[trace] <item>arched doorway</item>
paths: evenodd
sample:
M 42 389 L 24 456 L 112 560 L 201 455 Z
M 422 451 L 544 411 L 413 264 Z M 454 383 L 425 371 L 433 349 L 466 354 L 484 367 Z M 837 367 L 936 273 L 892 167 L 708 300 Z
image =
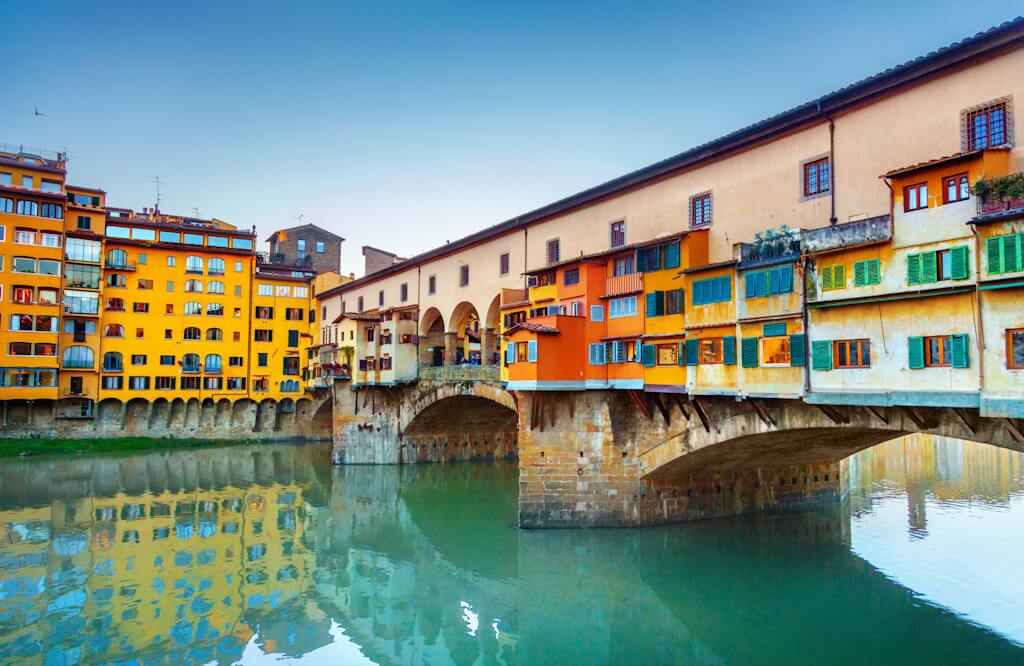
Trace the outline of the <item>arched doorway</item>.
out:
M 438 367 L 444 365 L 445 337 L 445 327 L 442 315 L 436 308 L 430 307 L 424 313 L 421 319 L 420 328 L 419 360 L 421 367 Z
M 450 321 L 449 333 L 452 345 L 446 352 L 452 358 L 446 358 L 446 363 L 450 365 L 481 365 L 482 359 L 482 341 L 483 329 L 478 312 L 472 304 L 464 301 L 458 304 L 453 311 Z

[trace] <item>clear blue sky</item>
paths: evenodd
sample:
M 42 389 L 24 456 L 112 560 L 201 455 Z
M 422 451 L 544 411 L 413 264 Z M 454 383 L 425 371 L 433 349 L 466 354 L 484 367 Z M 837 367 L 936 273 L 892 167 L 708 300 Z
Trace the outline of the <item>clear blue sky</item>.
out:
M 5 37 L 0 42 L 0 141 L 70 150 L 70 182 L 107 189 L 111 204 L 139 208 L 155 202 L 154 174 L 165 180 L 163 211 L 219 217 L 244 228 L 255 224 L 261 234 L 294 224 L 296 215 L 344 235 L 343 270 L 361 272 L 360 245 L 370 244 L 405 254 L 416 253 L 673 154 L 1023 13 L 1023 0 L 825 3 L 552 3 L 343 3 L 31 2 L 0 0 Z M 33 116 L 33 104 L 47 116 Z

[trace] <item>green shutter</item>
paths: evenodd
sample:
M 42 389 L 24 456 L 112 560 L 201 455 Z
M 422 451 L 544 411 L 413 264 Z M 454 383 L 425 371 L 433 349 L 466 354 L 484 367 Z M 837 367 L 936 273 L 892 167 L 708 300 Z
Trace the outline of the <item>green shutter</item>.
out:
M 654 344 L 642 344 L 642 365 L 645 367 L 654 367 L 656 364 L 656 349 Z
M 986 251 L 988 267 L 987 268 L 989 274 L 994 275 L 1004 273 L 1001 258 L 1001 242 L 999 237 L 992 236 L 986 240 Z
M 820 371 L 827 371 L 832 369 L 832 342 L 829 340 L 817 340 L 812 342 L 811 348 L 812 352 L 812 369 Z
M 908 338 L 908 364 L 910 369 L 919 369 L 924 368 L 924 338 L 920 336 L 913 336 Z
M 921 254 L 921 279 L 922 283 L 933 283 L 938 281 L 937 266 L 937 251 L 931 251 Z
M 969 277 L 968 258 L 968 246 L 958 246 L 951 249 L 950 253 L 951 259 L 951 278 L 957 280 L 967 279 Z
M 831 290 L 834 288 L 833 273 L 833 266 L 822 266 L 822 290 Z
M 698 361 L 699 343 L 697 339 L 688 339 L 685 341 L 686 347 L 686 364 L 692 366 L 698 365 Z
M 911 254 L 907 256 L 907 279 L 908 285 L 916 285 L 922 283 L 921 274 L 921 255 L 917 254 Z
M 833 267 L 833 288 L 840 289 L 845 287 L 845 265 L 840 264 Z
M 880 260 L 877 258 L 868 261 L 867 272 L 867 284 L 872 285 L 880 283 Z
M 951 356 L 952 354 L 951 364 L 953 368 L 969 368 L 969 346 L 968 348 L 969 336 L 966 334 L 955 334 L 951 336 Z
M 741 357 L 742 367 L 747 368 L 754 368 L 758 367 L 758 338 L 743 338 L 741 342 Z
M 764 337 L 777 337 L 786 335 L 786 322 L 772 322 L 763 324 L 763 333 Z
M 645 316 L 649 318 L 654 317 L 658 315 L 657 308 L 657 301 L 656 292 L 651 292 L 646 295 L 646 299 Z
M 1016 272 L 1021 270 L 1021 260 L 1018 242 L 1018 234 L 1002 235 L 1002 250 L 1003 272 Z
M 736 340 L 735 336 L 725 336 L 723 339 L 723 363 L 726 365 L 736 365 Z
M 681 341 L 677 343 L 677 361 L 678 365 L 682 366 L 686 365 L 685 356 L 685 341 Z
M 867 261 L 854 261 L 854 286 L 860 287 L 868 285 L 868 278 Z
M 806 339 L 804 334 L 795 334 L 789 336 L 790 342 L 790 346 L 791 360 L 790 365 L 793 367 L 805 367 L 806 345 Z
M 646 272 L 646 267 L 645 260 L 646 256 L 643 250 L 637 250 L 635 254 L 636 271 L 640 273 Z
M 680 244 L 678 241 L 664 247 L 664 269 L 674 268 L 678 268 L 680 264 Z

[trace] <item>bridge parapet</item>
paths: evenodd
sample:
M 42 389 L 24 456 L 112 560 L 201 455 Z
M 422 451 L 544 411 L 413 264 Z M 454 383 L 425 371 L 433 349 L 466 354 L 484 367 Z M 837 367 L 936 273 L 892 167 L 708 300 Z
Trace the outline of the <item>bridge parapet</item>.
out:
M 500 368 L 496 366 L 484 366 L 463 365 L 457 366 L 424 367 L 420 369 L 420 381 L 425 381 L 442 383 L 449 382 L 479 381 L 500 382 Z

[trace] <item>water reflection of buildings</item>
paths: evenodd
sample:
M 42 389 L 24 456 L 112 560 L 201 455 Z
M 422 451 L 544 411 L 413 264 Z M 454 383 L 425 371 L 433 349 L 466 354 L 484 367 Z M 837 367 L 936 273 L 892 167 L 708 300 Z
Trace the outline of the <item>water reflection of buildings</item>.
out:
M 75 462 L 77 485 L 64 489 L 64 497 L 23 509 L 10 504 L 40 498 L 41 473 L 57 470 L 45 463 L 4 465 L 0 477 L 4 482 L 22 473 L 24 483 L 5 485 L 4 507 L 0 512 L 0 636 L 0 660 L 24 659 L 49 663 L 106 662 L 116 660 L 235 661 L 256 631 L 270 651 L 304 653 L 307 632 L 312 643 L 330 642 L 329 623 L 315 623 L 308 617 L 284 630 L 273 632 L 274 622 L 261 626 L 276 610 L 294 602 L 309 584 L 316 556 L 309 542 L 322 516 L 307 502 L 307 494 L 324 496 L 311 472 L 295 479 L 296 463 L 311 463 L 294 457 L 304 449 L 292 447 L 255 447 L 246 454 L 234 449 L 229 480 L 242 483 L 220 487 L 185 485 L 171 491 L 176 475 L 159 473 L 183 462 L 172 454 L 154 455 L 144 463 L 148 484 L 157 491 L 135 494 L 90 495 L 91 487 L 108 483 L 111 459 Z M 198 480 L 225 461 L 214 452 L 204 452 L 191 470 Z
M 854 514 L 871 510 L 873 502 L 905 492 L 907 499 L 908 529 L 912 537 L 922 537 L 927 531 L 926 499 L 930 495 L 940 502 L 966 500 L 980 501 L 989 504 L 1007 504 L 1012 494 L 1024 490 L 1024 454 L 986 444 L 929 435 L 909 435 L 861 452 L 850 458 L 849 469 L 850 493 Z

